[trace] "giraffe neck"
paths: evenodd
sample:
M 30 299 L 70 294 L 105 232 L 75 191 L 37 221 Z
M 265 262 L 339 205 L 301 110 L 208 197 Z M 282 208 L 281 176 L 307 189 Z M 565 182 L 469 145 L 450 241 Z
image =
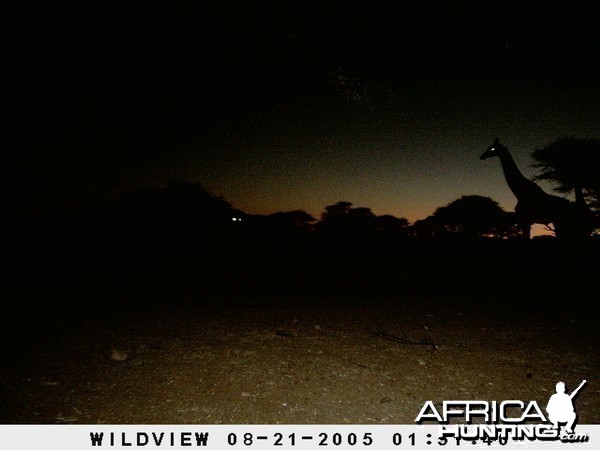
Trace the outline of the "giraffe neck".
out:
M 500 155 L 500 158 L 505 178 L 509 187 L 515 196 L 520 199 L 531 194 L 533 187 L 536 191 L 540 189 L 537 185 L 523 175 L 517 166 L 511 154 L 507 151 Z

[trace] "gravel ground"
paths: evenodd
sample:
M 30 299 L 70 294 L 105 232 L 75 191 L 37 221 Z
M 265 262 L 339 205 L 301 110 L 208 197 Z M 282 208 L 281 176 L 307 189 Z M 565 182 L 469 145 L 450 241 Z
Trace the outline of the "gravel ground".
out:
M 566 381 L 568 392 L 585 379 L 589 381 L 575 399 L 579 423 L 600 424 L 600 390 L 594 378 L 600 366 L 597 326 L 590 314 L 569 315 L 520 313 L 518 308 L 477 301 L 463 303 L 437 296 L 366 297 L 352 296 L 240 297 L 233 301 L 216 296 L 191 298 L 179 306 L 120 311 L 96 317 L 92 314 L 67 331 L 40 338 L 25 348 L 13 341 L 0 374 L 0 423 L 53 424 L 59 423 L 92 424 L 370 424 L 413 423 L 425 401 L 462 400 L 534 400 L 544 408 L 558 380 Z

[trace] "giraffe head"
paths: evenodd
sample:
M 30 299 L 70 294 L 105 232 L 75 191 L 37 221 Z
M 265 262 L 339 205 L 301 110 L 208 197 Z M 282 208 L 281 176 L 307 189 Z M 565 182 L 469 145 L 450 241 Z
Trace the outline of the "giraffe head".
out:
M 502 153 L 507 151 L 507 148 L 498 141 L 500 140 L 496 137 L 494 141 L 481 156 L 480 159 L 483 160 L 491 157 L 498 156 Z

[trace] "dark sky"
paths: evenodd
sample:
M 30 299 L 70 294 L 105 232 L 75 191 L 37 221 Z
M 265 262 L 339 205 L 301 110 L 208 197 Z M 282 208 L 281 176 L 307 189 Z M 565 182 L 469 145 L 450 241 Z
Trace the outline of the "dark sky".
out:
M 510 148 L 526 175 L 532 175 L 530 152 L 560 137 L 600 137 L 600 38 L 593 10 L 564 6 L 488 4 L 462 9 L 455 6 L 407 6 L 399 1 L 389 10 L 372 1 L 360 4 L 345 2 L 189 2 L 196 6 L 167 1 L 149 6 L 142 2 L 84 2 L 25 4 L 11 15 L 4 85 L 7 162 L 4 182 L 13 201 L 26 208 L 75 203 L 116 191 L 178 179 L 202 182 L 212 193 L 223 196 L 236 207 L 252 214 L 301 209 L 318 216 L 325 206 L 342 200 L 373 209 L 375 214 L 392 214 L 416 220 L 464 194 L 489 195 L 511 211 L 516 203 L 502 177 L 499 161 L 478 159 L 496 135 Z

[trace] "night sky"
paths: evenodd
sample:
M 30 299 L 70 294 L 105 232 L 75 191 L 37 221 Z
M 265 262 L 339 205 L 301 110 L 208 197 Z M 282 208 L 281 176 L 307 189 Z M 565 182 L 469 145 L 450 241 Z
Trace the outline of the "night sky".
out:
M 510 149 L 525 174 L 532 176 L 530 152 L 563 136 L 600 138 L 600 37 L 593 9 L 532 5 L 483 4 L 466 10 L 452 5 L 418 6 L 397 2 L 389 10 L 372 1 L 360 4 L 345 2 L 192 2 L 193 7 L 171 1 L 159 3 L 117 2 L 24 3 L 9 15 L 8 52 L 4 65 L 5 143 L 9 157 L 3 182 L 12 205 L 24 210 L 79 204 L 122 190 L 163 184 L 172 179 L 201 182 L 211 193 L 225 197 L 235 207 L 252 214 L 303 209 L 318 218 L 325 206 L 341 201 L 416 221 L 460 196 L 472 194 L 491 196 L 509 211 L 517 203 L 505 184 L 498 160 L 479 161 L 479 157 L 496 136 Z

